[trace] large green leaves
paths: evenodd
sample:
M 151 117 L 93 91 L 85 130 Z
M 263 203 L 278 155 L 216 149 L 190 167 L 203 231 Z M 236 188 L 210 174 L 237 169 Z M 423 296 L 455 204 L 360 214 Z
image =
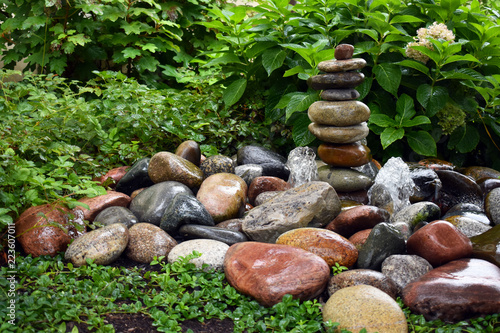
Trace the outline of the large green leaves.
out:
M 435 86 L 433 87 L 427 84 L 423 84 L 418 87 L 417 92 L 417 99 L 422 106 L 426 109 L 426 114 L 431 117 L 444 107 L 448 99 L 448 91 L 445 87 L 439 86 Z
M 240 100 L 244 93 L 247 85 L 247 80 L 244 78 L 235 81 L 229 85 L 226 89 L 223 94 L 223 98 L 224 102 L 226 105 L 226 107 L 228 107 L 236 103 L 236 102 Z
M 402 75 L 400 67 L 394 64 L 386 63 L 381 63 L 383 64 L 378 64 L 373 67 L 373 73 L 375 74 L 375 78 L 381 87 L 388 92 L 395 96 L 396 96 L 400 85 Z

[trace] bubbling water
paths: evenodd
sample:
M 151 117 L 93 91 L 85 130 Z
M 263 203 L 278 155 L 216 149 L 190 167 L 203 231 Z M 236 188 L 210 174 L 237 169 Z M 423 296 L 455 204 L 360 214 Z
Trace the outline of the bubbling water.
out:
M 317 165 L 315 159 L 316 155 L 311 147 L 297 147 L 290 152 L 287 159 L 286 165 L 290 171 L 290 175 L 288 181 L 292 187 L 296 187 L 305 183 L 318 180 L 318 170 Z

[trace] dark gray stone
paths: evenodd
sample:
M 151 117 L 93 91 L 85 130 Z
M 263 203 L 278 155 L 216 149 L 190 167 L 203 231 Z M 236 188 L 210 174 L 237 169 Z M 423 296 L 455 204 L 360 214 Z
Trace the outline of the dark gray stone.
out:
M 244 233 L 224 228 L 207 226 L 191 224 L 187 224 L 182 226 L 179 230 L 179 234 L 187 238 L 193 238 L 198 239 L 198 238 L 215 240 L 231 245 L 241 242 L 249 241 Z
M 332 101 L 354 100 L 360 97 L 360 95 L 358 91 L 354 89 L 330 89 L 322 91 L 320 96 L 323 100 Z
M 135 224 L 139 222 L 136 216 L 127 208 L 120 206 L 114 206 L 103 209 L 95 218 L 93 222 L 99 222 L 104 225 L 110 225 L 116 223 L 123 223 L 129 228 Z
M 175 234 L 182 225 L 189 224 L 194 224 L 210 226 L 214 226 L 215 224 L 213 218 L 202 203 L 192 195 L 187 193 L 178 193 L 171 201 L 164 212 L 159 225 L 161 229 L 170 234 Z
M 151 186 L 154 184 L 150 178 L 148 174 L 148 169 L 150 158 L 142 158 L 132 165 L 132 166 L 117 184 L 115 190 L 118 192 L 124 193 L 130 196 L 135 190 Z
M 247 184 L 247 186 L 250 186 L 251 182 L 257 177 L 259 177 L 263 175 L 263 169 L 261 165 L 255 164 L 246 164 L 244 165 L 240 165 L 235 168 L 235 174 L 242 178 Z
M 266 148 L 258 146 L 245 146 L 239 149 L 237 153 L 237 161 L 238 165 L 249 164 L 255 164 L 274 163 L 278 162 L 284 164 L 286 163 L 286 158 Z
M 235 169 L 232 158 L 222 155 L 214 155 L 209 157 L 201 163 L 200 168 L 203 173 L 205 179 L 206 178 L 217 173 L 235 173 Z

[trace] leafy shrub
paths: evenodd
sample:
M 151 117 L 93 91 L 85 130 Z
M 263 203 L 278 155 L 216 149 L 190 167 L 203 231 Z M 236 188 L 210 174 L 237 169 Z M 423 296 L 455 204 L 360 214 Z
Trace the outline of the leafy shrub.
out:
M 499 107 L 500 57 L 500 34 L 498 6 L 492 2 L 483 4 L 476 1 L 454 0 L 428 1 L 371 1 L 305 0 L 292 7 L 284 0 L 262 0 L 257 8 L 238 7 L 221 10 L 208 10 L 214 19 L 198 23 L 217 32 L 218 48 L 200 55 L 198 60 L 207 57 L 204 66 L 219 68 L 226 75 L 224 99 L 228 106 L 243 98 L 252 98 L 254 92 L 266 91 L 266 122 L 280 121 L 293 127 L 292 135 L 296 145 L 316 144 L 315 139 L 307 130 L 309 120 L 305 112 L 310 104 L 318 99 L 318 93 L 307 88 L 306 79 L 318 73 L 316 67 L 320 61 L 333 58 L 333 48 L 340 43 L 354 44 L 355 56 L 365 58 L 369 65 L 362 71 L 367 78 L 359 88 L 361 98 L 371 109 L 369 145 L 377 157 L 384 160 L 392 156 L 402 156 L 409 160 L 419 159 L 423 156 L 438 156 L 460 165 L 466 162 L 482 164 L 500 168 L 497 143 L 500 137 Z M 432 25 L 435 21 L 445 25 L 455 34 L 455 42 L 424 37 L 426 44 L 412 46 L 419 29 Z M 408 47 L 423 54 L 430 59 L 426 64 L 407 57 Z

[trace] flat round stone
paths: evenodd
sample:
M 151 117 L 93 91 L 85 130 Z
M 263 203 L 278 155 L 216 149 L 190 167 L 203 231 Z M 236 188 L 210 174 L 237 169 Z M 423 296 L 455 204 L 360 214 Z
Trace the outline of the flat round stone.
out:
M 340 144 L 322 143 L 318 148 L 318 156 L 322 161 L 331 166 L 342 167 L 355 167 L 363 165 L 371 161 L 371 150 L 366 145 L 358 143 L 344 144 Z
M 312 89 L 317 90 L 321 90 L 341 88 L 353 88 L 361 84 L 364 80 L 364 74 L 357 72 L 340 72 L 336 73 L 332 73 L 316 75 L 311 77 L 308 81 Z
M 308 126 L 309 131 L 315 136 L 322 141 L 330 143 L 337 143 L 341 144 L 348 143 L 353 143 L 360 140 L 366 138 L 369 133 L 369 130 L 366 122 L 357 125 L 340 127 L 334 126 L 315 124 L 317 123 L 313 122 Z
M 360 95 L 358 91 L 354 89 L 329 89 L 321 92 L 320 96 L 322 100 L 332 101 L 353 100 L 354 100 L 360 97 Z
M 313 122 L 319 124 L 337 126 L 349 126 L 358 124 L 367 121 L 370 116 L 370 110 L 367 105 L 359 101 L 316 101 L 309 107 L 308 112 L 309 119 Z
M 339 60 L 329 60 L 323 61 L 318 64 L 318 70 L 328 73 L 333 73 L 360 69 L 366 66 L 366 61 L 361 58 L 351 58 L 353 59 Z

